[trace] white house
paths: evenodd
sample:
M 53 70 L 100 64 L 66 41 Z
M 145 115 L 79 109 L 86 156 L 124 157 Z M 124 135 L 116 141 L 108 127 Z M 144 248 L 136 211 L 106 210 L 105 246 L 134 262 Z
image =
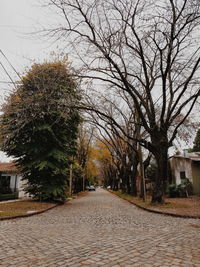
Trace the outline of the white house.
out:
M 187 153 L 184 155 L 176 155 L 172 156 L 169 160 L 172 174 L 172 179 L 175 184 L 180 184 L 182 179 L 188 178 L 191 183 L 192 183 L 193 189 L 193 193 L 197 195 L 200 195 L 200 152 L 195 152 L 197 153 Z
M 15 165 L 15 163 L 13 162 L 4 163 L 0 162 L 0 192 L 7 193 L 14 192 L 18 192 L 18 196 L 19 198 L 23 198 L 26 194 L 25 193 L 23 190 L 25 183 L 26 182 L 22 181 L 22 177 L 19 170 Z

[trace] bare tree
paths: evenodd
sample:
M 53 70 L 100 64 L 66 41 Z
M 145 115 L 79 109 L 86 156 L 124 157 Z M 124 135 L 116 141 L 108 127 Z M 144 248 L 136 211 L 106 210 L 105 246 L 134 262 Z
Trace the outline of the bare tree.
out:
M 87 111 L 87 120 L 98 129 L 98 133 L 97 138 L 100 138 L 101 142 L 103 142 L 109 151 L 112 157 L 112 162 L 115 166 L 115 179 L 111 179 L 113 189 L 118 188 L 119 180 L 121 180 L 122 191 L 132 195 L 137 195 L 136 179 L 137 173 L 137 168 L 140 160 L 139 149 L 139 145 L 138 140 L 140 140 L 142 135 L 143 137 L 147 134 L 138 122 L 138 117 L 133 105 L 130 105 L 129 99 L 123 96 L 119 97 L 121 98 L 112 96 L 108 97 L 102 96 L 99 104 L 93 102 L 91 98 L 88 98 L 89 104 L 88 102 L 89 107 Z M 139 163 L 143 165 L 143 161 Z
M 88 161 L 91 160 L 90 157 L 90 153 L 91 153 L 90 149 L 92 144 L 93 133 L 94 129 L 89 127 L 88 126 L 86 123 L 82 123 L 79 127 L 78 137 L 77 144 L 77 153 L 76 158 L 83 171 L 82 190 L 85 190 L 86 184 L 86 180 L 88 183 L 87 170 Z
M 154 155 L 158 168 L 158 174 L 155 185 L 152 202 L 163 202 L 164 189 L 167 178 L 167 156 L 168 150 L 176 136 L 178 130 L 190 113 L 199 95 L 199 77 L 200 49 L 199 43 L 200 7 L 198 0 L 167 0 L 163 1 L 155 0 L 137 0 L 133 1 L 125 0 L 48 0 L 49 5 L 57 9 L 63 17 L 62 23 L 51 29 L 46 29 L 53 37 L 62 38 L 69 42 L 78 56 L 81 67 L 80 77 L 87 79 L 96 79 L 102 84 L 99 88 L 103 90 L 102 85 L 108 86 L 114 90 L 122 91 L 132 99 L 141 123 L 150 136 L 149 140 L 140 139 L 140 143 Z M 176 125 L 174 122 L 181 113 L 185 115 Z

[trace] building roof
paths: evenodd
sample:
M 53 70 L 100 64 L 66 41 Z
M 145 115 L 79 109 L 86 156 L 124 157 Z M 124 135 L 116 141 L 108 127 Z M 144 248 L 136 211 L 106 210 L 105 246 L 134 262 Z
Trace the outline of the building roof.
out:
M 18 168 L 16 166 L 14 162 L 0 162 L 0 172 L 13 173 L 18 173 L 20 172 Z
M 195 153 L 194 152 L 192 153 L 188 153 L 184 156 L 185 155 L 177 155 L 171 156 L 174 158 L 186 159 L 194 161 L 200 161 L 200 153 L 199 152 Z

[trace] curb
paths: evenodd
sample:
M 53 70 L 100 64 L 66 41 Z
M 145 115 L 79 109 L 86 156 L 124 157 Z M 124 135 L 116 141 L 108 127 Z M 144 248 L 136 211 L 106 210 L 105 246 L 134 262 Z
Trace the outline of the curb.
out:
M 11 220 L 21 218 L 29 217 L 43 213 L 52 209 L 56 207 L 61 205 L 62 204 L 58 203 L 53 206 L 43 210 L 38 211 L 33 213 L 27 214 L 19 215 L 8 217 L 6 217 L 0 218 L 0 221 Z
M 191 219 L 200 219 L 200 216 L 196 216 L 184 215 L 176 214 L 165 212 L 149 209 L 141 206 L 140 205 L 133 202 L 127 199 L 117 195 L 116 194 L 112 192 L 107 190 L 110 193 L 124 200 L 125 200 L 130 203 L 141 209 L 146 211 L 149 212 L 163 215 L 168 216 L 180 218 Z

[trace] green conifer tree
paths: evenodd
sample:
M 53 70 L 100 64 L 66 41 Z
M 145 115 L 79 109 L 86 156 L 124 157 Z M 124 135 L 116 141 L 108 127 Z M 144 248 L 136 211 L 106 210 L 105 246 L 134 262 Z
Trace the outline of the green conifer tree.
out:
M 78 112 L 74 107 L 80 99 L 80 94 L 77 85 L 70 72 L 68 63 L 59 61 L 51 63 L 34 64 L 22 79 L 15 92 L 11 94 L 3 108 L 3 113 L 0 118 L 1 134 L 0 138 L 2 150 L 6 152 L 8 156 L 13 156 L 21 169 L 24 178 L 27 182 L 26 191 L 35 197 L 42 200 L 46 200 L 65 199 L 67 187 L 67 170 L 72 158 L 75 154 L 76 150 L 76 141 L 80 116 Z

